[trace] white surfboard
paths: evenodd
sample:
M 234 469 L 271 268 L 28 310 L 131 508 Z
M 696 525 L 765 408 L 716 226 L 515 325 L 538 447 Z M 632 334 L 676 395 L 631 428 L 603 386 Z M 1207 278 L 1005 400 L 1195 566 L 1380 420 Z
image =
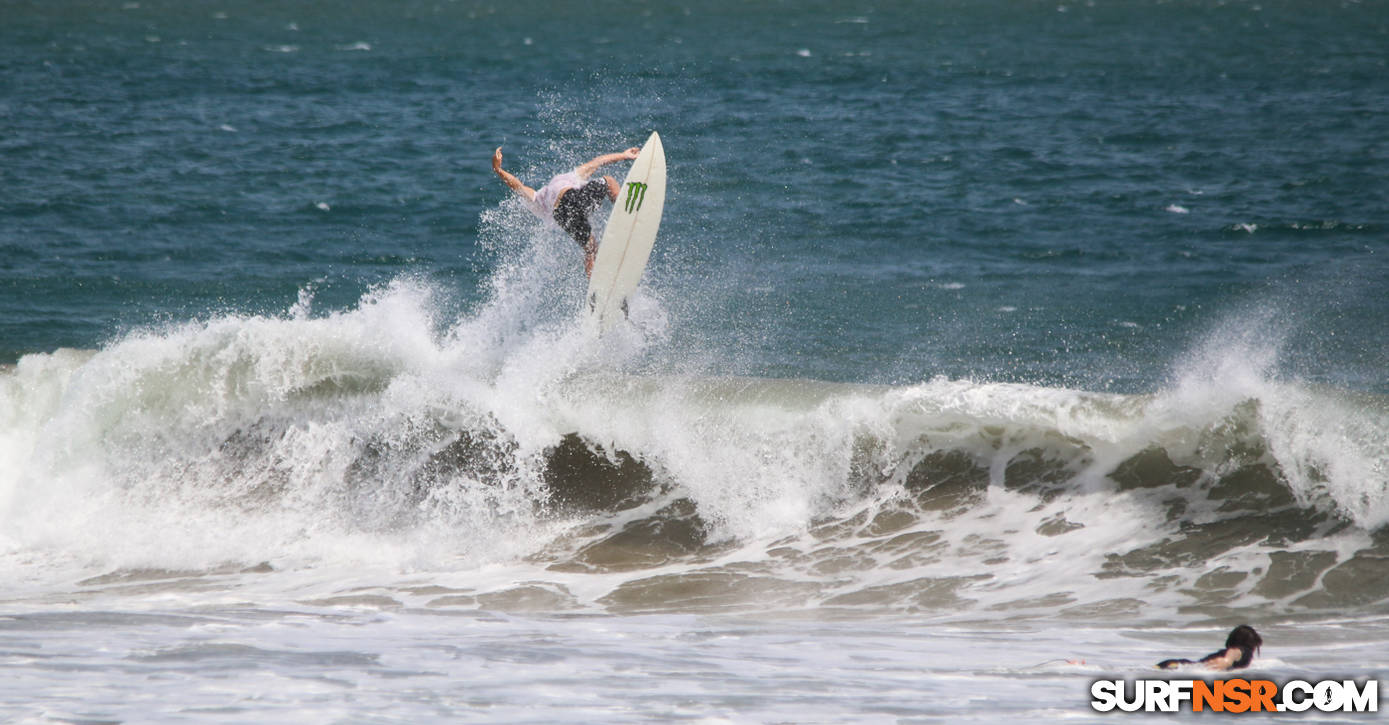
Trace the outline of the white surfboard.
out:
M 590 279 L 586 301 L 589 326 L 601 334 L 627 315 L 628 298 L 635 292 L 645 268 L 658 231 L 663 209 L 666 183 L 666 164 L 663 148 L 658 134 L 653 131 L 634 161 L 619 192 L 601 239 Z

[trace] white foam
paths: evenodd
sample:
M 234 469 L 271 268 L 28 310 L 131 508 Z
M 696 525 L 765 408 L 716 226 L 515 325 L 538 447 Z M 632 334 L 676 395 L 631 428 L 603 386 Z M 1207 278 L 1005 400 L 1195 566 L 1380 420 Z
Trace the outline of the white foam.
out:
M 1239 406 L 1252 410 L 1275 463 L 1287 478 L 1293 494 L 1302 505 L 1310 505 L 1324 495 L 1332 499 L 1337 509 L 1368 530 L 1389 523 L 1389 409 L 1384 398 L 1342 392 L 1285 379 L 1281 373 L 1289 342 L 1298 322 L 1287 318 L 1276 303 L 1238 311 L 1214 328 L 1196 348 L 1181 359 L 1174 370 L 1174 385 L 1154 404 L 1152 418 L 1194 428 L 1217 426 Z
M 311 282 L 283 315 L 228 315 L 133 333 L 99 351 L 27 356 L 0 379 L 0 561 L 19 581 L 44 568 L 65 572 L 147 567 L 203 570 L 231 561 L 378 583 L 410 570 L 459 571 L 476 585 L 503 588 L 529 579 L 564 588 L 589 604 L 648 571 L 581 574 L 546 571 L 544 550 L 574 523 L 543 516 L 545 455 L 568 434 L 640 457 L 675 496 L 689 499 L 726 549 L 717 564 L 756 568 L 834 596 L 933 578 L 989 576 L 961 594 L 990 606 L 1058 592 L 1083 605 L 1123 596 L 1155 600 L 1142 576 L 1119 581 L 1095 579 L 1108 553 L 1127 551 L 1175 534 L 1157 494 L 1117 491 L 1107 476 L 1121 463 L 1156 444 L 1178 461 L 1219 472 L 1221 450 L 1201 450 L 1202 443 L 1250 406 L 1273 459 L 1305 506 L 1330 504 L 1365 529 L 1385 522 L 1386 415 L 1381 404 L 1277 379 L 1282 343 L 1274 317 L 1242 317 L 1185 357 L 1167 390 L 1148 396 L 1100 395 L 1065 389 L 944 379 L 894 388 L 783 381 L 623 375 L 624 367 L 665 342 L 669 324 L 659 298 L 648 289 L 632 300 L 632 323 L 595 342 L 579 332 L 580 258 L 572 242 L 539 230 L 521 208 L 507 204 L 484 218 L 483 240 L 496 259 L 485 300 L 454 321 L 443 291 L 409 277 L 372 291 L 347 311 L 317 311 Z M 944 549 L 909 555 L 873 546 L 883 534 L 852 530 L 829 545 L 815 529 L 825 522 L 875 518 L 911 496 L 902 483 L 914 464 L 933 451 L 962 451 L 988 472 L 984 500 L 949 515 L 922 515 L 906 533 L 930 534 Z M 417 486 L 429 458 L 462 435 L 495 436 L 502 467 L 450 470 Z M 1060 497 L 1009 489 L 1007 468 L 1029 451 L 1063 467 Z M 837 546 L 869 561 L 860 570 L 827 573 L 816 567 Z M 1220 564 L 1253 568 L 1262 549 L 1227 554 Z M 789 562 L 769 553 L 775 547 L 799 549 L 806 560 Z M 679 573 L 711 563 L 678 560 L 659 570 Z M 867 470 L 881 475 L 870 491 L 856 488 Z M 1059 535 L 1040 528 L 1047 520 L 1071 527 Z M 1204 569 L 1164 573 L 1190 581 Z

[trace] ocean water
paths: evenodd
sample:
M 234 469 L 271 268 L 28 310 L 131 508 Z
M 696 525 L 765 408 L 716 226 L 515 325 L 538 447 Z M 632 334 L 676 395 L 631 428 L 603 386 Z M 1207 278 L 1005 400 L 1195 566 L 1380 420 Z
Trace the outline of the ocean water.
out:
M 1093 679 L 1151 677 L 1153 661 L 1214 651 L 1232 625 L 1251 623 L 1266 641 L 1252 673 L 1274 679 L 1386 679 L 1389 640 L 1389 3 L 1279 1 L 585 2 L 9 0 L 0 9 L 0 719 L 19 722 L 1034 722 L 1105 717 L 1088 706 Z M 493 148 L 531 185 L 594 155 L 635 145 L 659 130 L 671 175 L 662 231 L 627 326 L 594 341 L 578 325 L 584 283 L 578 247 L 533 219 L 489 170 Z

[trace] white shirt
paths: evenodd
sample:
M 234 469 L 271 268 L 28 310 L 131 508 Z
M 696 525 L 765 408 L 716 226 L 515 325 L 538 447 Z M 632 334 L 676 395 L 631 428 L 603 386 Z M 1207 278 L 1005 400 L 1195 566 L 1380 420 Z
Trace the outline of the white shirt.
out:
M 545 186 L 536 191 L 534 198 L 530 200 L 529 206 L 532 212 L 542 219 L 553 223 L 554 210 L 560 196 L 564 191 L 582 187 L 585 181 L 576 170 L 556 175 Z

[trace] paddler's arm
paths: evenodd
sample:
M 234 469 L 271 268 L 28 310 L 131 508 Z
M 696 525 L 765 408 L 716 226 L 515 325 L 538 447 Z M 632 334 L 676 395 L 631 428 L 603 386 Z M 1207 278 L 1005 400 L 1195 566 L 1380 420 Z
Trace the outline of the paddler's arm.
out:
M 1241 657 L 1243 653 L 1238 647 L 1230 647 L 1225 650 L 1213 653 L 1203 658 L 1200 663 L 1211 669 L 1218 670 L 1230 670 L 1233 666 Z
M 640 147 L 633 147 L 621 152 L 600 155 L 580 166 L 576 170 L 580 177 L 586 180 L 602 166 L 624 160 L 635 160 L 640 152 Z
M 524 184 L 516 177 L 502 168 L 502 150 L 499 146 L 494 153 L 492 160 L 492 167 L 494 171 L 506 184 L 511 189 L 528 200 L 533 200 L 537 191 Z

